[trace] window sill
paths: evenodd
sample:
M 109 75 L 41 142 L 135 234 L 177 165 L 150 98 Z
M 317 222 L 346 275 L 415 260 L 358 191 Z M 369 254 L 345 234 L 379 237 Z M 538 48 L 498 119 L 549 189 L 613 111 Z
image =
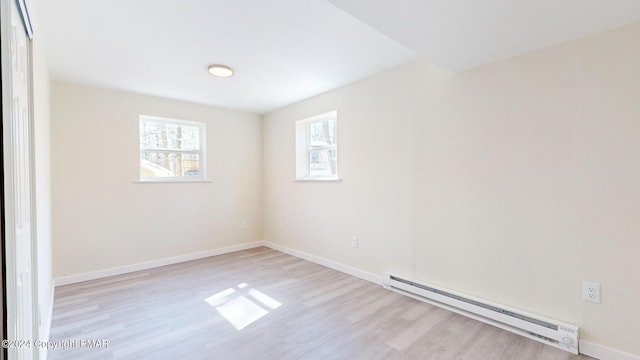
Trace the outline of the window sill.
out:
M 137 183 L 142 183 L 146 184 L 149 183 L 212 183 L 212 181 L 207 179 L 182 180 L 176 179 L 170 179 L 166 180 L 135 180 L 132 182 Z
M 340 182 L 343 180 L 340 178 L 302 178 L 300 179 L 295 179 L 292 181 L 297 182 Z

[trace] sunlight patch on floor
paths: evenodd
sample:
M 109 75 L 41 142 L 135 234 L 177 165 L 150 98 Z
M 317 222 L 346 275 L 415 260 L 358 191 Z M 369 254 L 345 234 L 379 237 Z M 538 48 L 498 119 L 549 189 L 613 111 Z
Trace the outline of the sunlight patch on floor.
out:
M 249 287 L 247 283 L 242 283 L 233 288 L 229 288 L 219 292 L 203 300 L 217 310 L 220 315 L 238 330 L 240 330 L 253 323 L 266 315 L 272 310 L 276 309 L 283 304 L 260 291 Z

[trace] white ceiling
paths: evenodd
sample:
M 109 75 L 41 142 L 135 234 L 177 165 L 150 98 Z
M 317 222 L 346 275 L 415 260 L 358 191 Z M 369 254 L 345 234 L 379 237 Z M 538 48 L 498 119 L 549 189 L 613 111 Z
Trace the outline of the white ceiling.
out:
M 625 24 L 640 20 L 640 0 L 425 0 L 327 0 L 416 52 L 434 64 L 457 71 L 464 70 L 573 39 L 615 28 Z
M 98 1 L 76 0 L 40 0 L 41 12 L 38 17 L 46 37 L 48 61 L 53 78 L 62 80 L 130 91 L 259 113 L 275 109 L 332 89 L 417 57 L 414 53 L 324 0 L 108 0 Z M 215 63 L 227 64 L 236 70 L 234 77 L 225 79 L 215 78 L 208 74 L 207 65 Z
M 53 79 L 117 89 L 258 113 L 263 113 L 327 91 L 421 56 L 433 63 L 458 71 L 640 20 L 640 0 L 542 0 L 532 1 L 494 0 L 137 0 L 88 1 L 84 0 L 38 0 L 36 4 L 38 30 L 45 39 L 47 58 Z M 207 64 L 222 63 L 236 68 L 236 75 L 227 79 L 214 78 L 207 73 Z

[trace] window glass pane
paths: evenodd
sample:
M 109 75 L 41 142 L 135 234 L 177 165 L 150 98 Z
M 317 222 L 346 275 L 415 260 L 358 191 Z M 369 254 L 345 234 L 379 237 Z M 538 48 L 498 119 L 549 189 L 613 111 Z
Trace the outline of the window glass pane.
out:
M 169 137 L 169 149 L 192 150 L 197 150 L 200 148 L 199 141 L 199 128 L 196 126 L 174 125 L 168 128 L 170 136 Z
M 200 166 L 199 155 L 195 154 L 182 154 L 182 176 L 199 177 L 200 175 Z
M 315 177 L 319 180 L 339 180 L 337 177 L 337 111 L 333 111 L 304 119 L 298 120 L 295 127 L 296 133 L 296 179 L 303 180 L 314 180 Z
M 200 150 L 200 128 L 195 126 L 183 126 L 182 143 L 182 149 L 191 150 Z
M 335 143 L 336 145 L 336 123 L 335 119 L 332 118 L 327 121 L 327 129 L 329 137 L 328 139 L 330 144 L 334 145 Z
M 140 123 L 140 148 L 165 148 L 162 145 L 165 141 L 162 140 L 167 136 L 163 136 L 164 130 L 161 123 L 141 120 Z
M 165 119 L 141 115 L 139 120 L 140 162 L 140 176 L 141 180 L 156 178 L 165 178 L 169 181 L 175 181 L 170 178 L 186 178 L 183 180 L 201 180 L 206 178 L 206 161 L 204 147 L 205 124 L 172 119 Z
M 310 156 L 309 163 L 312 164 L 319 164 L 320 160 L 319 151 L 312 151 L 310 152 Z
M 327 150 L 315 150 L 309 151 L 309 176 L 320 176 L 318 177 L 327 176 L 335 176 L 337 172 L 336 173 L 337 154 L 336 149 L 331 149 Z
M 190 150 L 200 150 L 200 145 L 199 141 L 200 137 L 200 128 L 196 126 L 185 125 L 160 122 L 154 121 L 140 120 L 140 147 L 146 149 Z
M 149 151 L 141 151 L 140 156 L 140 177 L 163 177 L 200 176 L 199 154 L 186 154 L 171 152 Z
M 310 147 L 319 146 L 323 146 L 332 145 L 336 143 L 336 132 L 335 119 L 329 119 L 310 123 L 308 126 L 309 144 Z

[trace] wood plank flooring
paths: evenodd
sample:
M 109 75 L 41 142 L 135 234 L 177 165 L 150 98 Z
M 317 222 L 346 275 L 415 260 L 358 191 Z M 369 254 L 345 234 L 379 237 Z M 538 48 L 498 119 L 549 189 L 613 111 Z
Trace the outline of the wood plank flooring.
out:
M 252 359 L 483 359 L 497 360 L 504 359 L 559 360 L 592 359 L 585 356 L 574 356 L 565 352 L 384 289 L 380 286 L 268 248 L 257 248 L 229 254 L 56 288 L 51 341 L 67 341 L 67 349 L 49 350 L 49 359 Z M 86 340 L 104 340 L 109 344 L 105 347 L 88 347 Z

